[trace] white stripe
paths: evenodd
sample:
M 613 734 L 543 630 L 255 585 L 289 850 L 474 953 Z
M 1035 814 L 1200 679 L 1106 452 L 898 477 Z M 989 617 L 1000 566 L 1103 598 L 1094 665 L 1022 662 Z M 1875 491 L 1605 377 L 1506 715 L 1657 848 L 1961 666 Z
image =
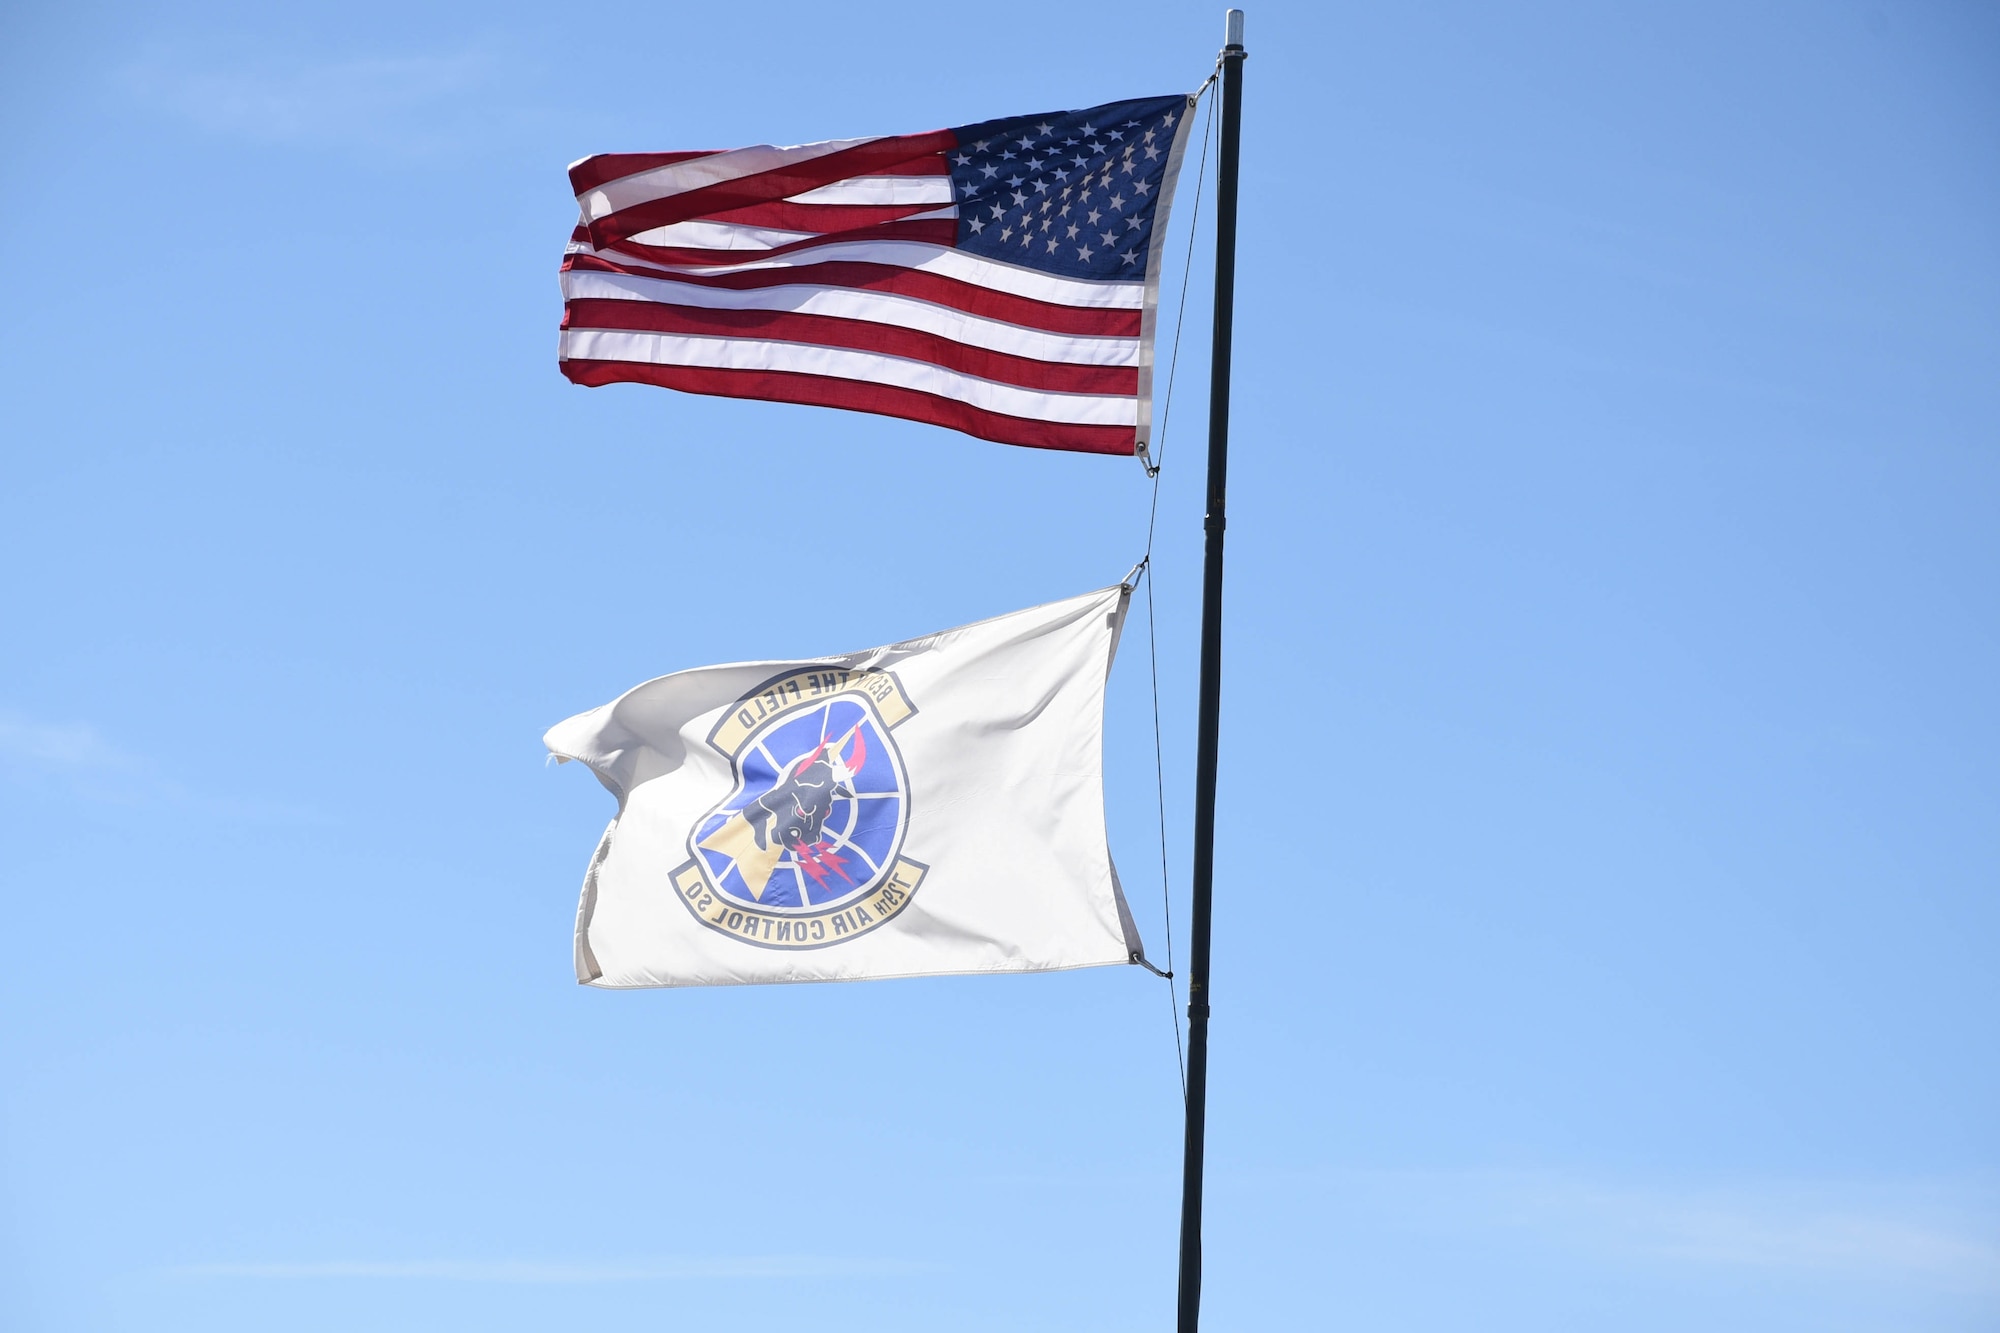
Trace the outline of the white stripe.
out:
M 602 360 L 723 369 L 785 371 L 874 384 L 887 384 L 943 397 L 1004 415 L 1065 424 L 1135 426 L 1137 402 L 1132 397 L 1050 393 L 1005 385 L 923 362 L 862 351 L 753 339 L 734 339 L 623 331 L 572 329 L 562 335 L 561 357 L 571 360 Z
M 688 221 L 655 228 L 630 237 L 634 243 L 656 246 L 684 247 L 730 251 L 767 250 L 799 241 L 812 239 L 822 233 L 702 221 Z
M 950 177 L 942 175 L 932 176 L 855 176 L 790 197 L 790 202 L 805 204 L 898 205 L 931 203 L 944 204 L 954 202 Z
M 611 299 L 715 309 L 745 309 L 813 314 L 914 329 L 969 346 L 1048 362 L 1103 366 L 1131 366 L 1139 363 L 1139 340 L 1135 337 L 1081 336 L 1034 330 L 905 296 L 868 290 L 802 284 L 737 291 L 636 276 L 573 270 L 562 275 L 564 299 Z
M 801 163 L 875 140 L 878 136 L 830 141 L 787 147 L 761 145 L 722 152 L 657 167 L 612 180 L 578 197 L 585 217 L 594 221 L 631 206 L 783 167 Z
M 680 247 L 728 251 L 766 250 L 814 238 L 828 233 L 792 230 L 708 221 L 686 221 L 652 229 L 632 236 L 631 242 L 652 246 Z M 953 205 L 898 219 L 904 221 L 957 218 L 957 207 Z
M 1136 278 L 1130 281 L 1071 279 L 991 259 L 955 248 L 917 241 L 831 241 L 765 259 L 716 265 L 668 265 L 613 249 L 600 252 L 579 243 L 573 246 L 574 253 L 600 253 L 613 262 L 649 268 L 662 273 L 701 276 L 792 267 L 827 261 L 871 262 L 934 273 L 993 290 L 1076 308 L 1143 309 L 1145 283 Z

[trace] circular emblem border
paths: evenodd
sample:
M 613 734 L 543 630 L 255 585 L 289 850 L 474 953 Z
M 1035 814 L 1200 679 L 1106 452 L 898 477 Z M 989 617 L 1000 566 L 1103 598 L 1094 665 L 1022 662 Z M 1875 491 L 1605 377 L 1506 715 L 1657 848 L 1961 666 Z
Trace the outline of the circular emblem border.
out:
M 878 929 L 906 909 L 930 868 L 901 853 L 912 817 L 908 772 L 890 731 L 918 712 L 893 671 L 857 671 L 832 665 L 788 669 L 740 698 L 711 731 L 708 743 L 730 760 L 735 783 L 730 793 L 696 821 L 687 838 L 691 858 L 669 876 L 677 898 L 702 925 L 748 945 L 779 950 L 813 950 L 841 944 Z M 871 888 L 822 907 L 773 909 L 746 904 L 717 886 L 692 842 L 698 827 L 744 791 L 741 757 L 751 740 L 793 713 L 830 704 L 846 696 L 856 699 L 875 722 L 877 731 L 895 751 L 895 766 L 902 778 L 903 826 L 890 853 L 890 863 Z

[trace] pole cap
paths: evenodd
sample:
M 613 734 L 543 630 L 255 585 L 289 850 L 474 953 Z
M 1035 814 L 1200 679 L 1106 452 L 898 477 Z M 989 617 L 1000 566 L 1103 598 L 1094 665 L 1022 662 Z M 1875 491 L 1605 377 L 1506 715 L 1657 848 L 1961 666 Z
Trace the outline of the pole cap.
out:
M 1225 26 L 1226 35 L 1225 42 L 1226 46 L 1241 47 L 1244 42 L 1244 10 L 1232 8 L 1226 11 Z

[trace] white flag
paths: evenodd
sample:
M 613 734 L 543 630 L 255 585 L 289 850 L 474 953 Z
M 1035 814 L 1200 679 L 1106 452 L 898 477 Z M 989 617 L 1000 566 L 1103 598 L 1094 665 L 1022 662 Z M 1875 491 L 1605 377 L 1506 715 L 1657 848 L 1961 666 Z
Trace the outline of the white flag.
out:
M 1101 785 L 1102 713 L 1107 679 L 1131 589 L 1122 585 L 887 647 L 822 660 L 721 665 L 665 675 L 550 729 L 544 740 L 554 756 L 586 763 L 620 802 L 585 874 L 574 948 L 579 981 L 610 988 L 842 980 L 935 974 L 1053 970 L 1138 961 L 1144 952 L 1107 851 Z

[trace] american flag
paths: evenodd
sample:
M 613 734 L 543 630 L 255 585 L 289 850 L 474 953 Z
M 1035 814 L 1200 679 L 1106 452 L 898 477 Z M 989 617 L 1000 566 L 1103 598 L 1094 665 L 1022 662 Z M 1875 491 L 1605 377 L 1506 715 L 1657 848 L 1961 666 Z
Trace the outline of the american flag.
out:
M 562 372 L 579 385 L 639 382 L 699 393 L 836 407 L 925 421 L 1003 443 L 1128 456 L 1149 440 L 1154 335 L 1163 237 L 1194 98 L 1179 93 L 911 135 L 720 151 L 592 155 L 569 168 L 582 216 L 563 262 Z

